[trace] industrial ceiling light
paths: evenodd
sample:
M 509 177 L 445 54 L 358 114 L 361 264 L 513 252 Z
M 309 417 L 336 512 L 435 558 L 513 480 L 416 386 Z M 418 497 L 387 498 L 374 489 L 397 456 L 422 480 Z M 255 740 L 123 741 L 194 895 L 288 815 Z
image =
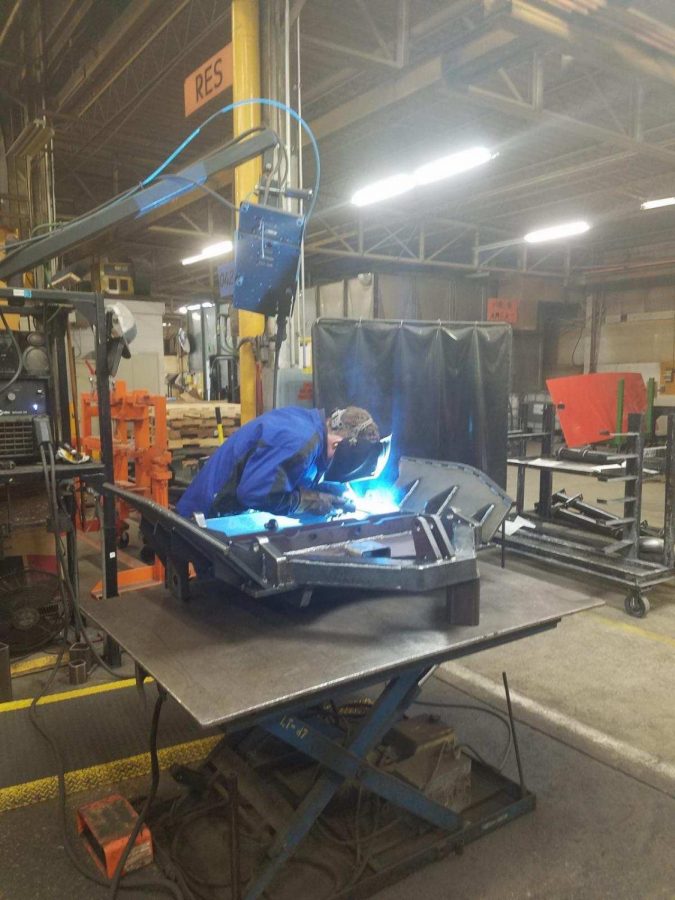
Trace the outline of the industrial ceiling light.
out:
M 643 202 L 641 205 L 641 210 L 649 210 L 672 205 L 675 205 L 675 197 L 667 197 Z
M 377 181 L 358 190 L 352 195 L 351 202 L 357 206 L 364 206 L 397 196 L 410 190 L 416 185 L 412 175 L 400 173 Z
M 556 240 L 582 234 L 588 231 L 591 227 L 589 223 L 583 220 L 578 220 L 537 230 L 530 232 L 524 236 L 524 241 L 528 243 L 539 243 Z
M 357 190 L 351 199 L 352 204 L 360 207 L 398 196 L 418 186 L 422 186 L 454 176 L 484 164 L 494 158 L 497 154 L 484 147 L 475 147 L 442 157 L 420 166 L 411 173 L 399 173 L 380 180 Z
M 186 266 L 198 262 L 223 255 L 232 251 L 233 247 L 232 241 L 228 240 L 224 240 L 204 247 L 199 254 L 188 257 L 181 260 L 182 265 Z
M 482 165 L 494 158 L 497 154 L 484 147 L 474 147 L 466 150 L 451 154 L 425 164 L 417 168 L 413 174 L 416 185 L 425 185 L 433 182 L 451 177 Z
M 189 305 L 184 305 L 178 308 L 177 312 L 181 315 L 184 315 L 188 312 L 193 312 L 198 311 L 203 308 L 210 308 L 214 307 L 214 303 L 210 301 L 205 301 Z

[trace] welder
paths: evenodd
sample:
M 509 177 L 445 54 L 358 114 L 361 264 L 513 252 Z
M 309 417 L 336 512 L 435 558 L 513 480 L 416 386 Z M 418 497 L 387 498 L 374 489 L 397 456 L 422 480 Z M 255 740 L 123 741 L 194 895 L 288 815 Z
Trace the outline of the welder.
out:
M 175 507 L 184 518 L 201 512 L 206 518 L 236 514 L 249 509 L 290 516 L 306 514 L 322 516 L 350 508 L 350 501 L 344 497 L 345 483 L 375 476 L 381 471 L 388 455 L 389 439 L 381 437 L 378 427 L 369 411 L 355 406 L 335 410 L 328 418 L 323 410 L 289 407 L 269 411 L 244 425 L 217 449 L 191 483 Z

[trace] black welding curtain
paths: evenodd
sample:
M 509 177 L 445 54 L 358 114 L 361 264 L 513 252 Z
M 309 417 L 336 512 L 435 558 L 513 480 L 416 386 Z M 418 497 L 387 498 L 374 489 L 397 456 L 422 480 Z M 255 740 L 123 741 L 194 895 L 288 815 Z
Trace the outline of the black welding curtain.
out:
M 511 329 L 509 325 L 482 323 L 401 322 L 375 320 L 319 319 L 312 328 L 312 348 L 315 405 L 327 411 L 350 404 L 368 407 L 384 433 L 392 432 L 392 460 L 404 455 L 462 462 L 480 469 L 505 488 L 511 355 Z

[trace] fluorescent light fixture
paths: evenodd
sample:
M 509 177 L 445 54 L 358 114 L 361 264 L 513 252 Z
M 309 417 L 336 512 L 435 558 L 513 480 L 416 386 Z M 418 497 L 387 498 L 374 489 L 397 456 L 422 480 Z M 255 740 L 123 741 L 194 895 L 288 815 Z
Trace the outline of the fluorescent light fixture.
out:
M 185 315 L 187 312 L 187 308 L 186 306 L 182 306 L 178 308 L 178 313 L 181 315 Z
M 357 206 L 364 206 L 394 197 L 404 193 L 416 186 L 412 174 L 400 173 L 372 183 L 356 191 L 350 201 Z
M 181 260 L 182 265 L 186 266 L 198 262 L 226 254 L 232 251 L 233 247 L 232 241 L 228 240 L 224 240 L 204 247 L 199 254 L 188 257 Z
M 210 308 L 214 306 L 214 303 L 210 301 L 201 302 L 189 305 L 186 307 L 181 307 L 179 311 L 180 313 L 182 309 L 186 312 L 193 312 L 198 311 L 203 308 Z
M 672 205 L 675 205 L 675 197 L 667 197 L 665 198 L 657 199 L 644 202 L 641 205 L 641 209 L 646 210 L 654 209 Z
M 526 243 L 538 243 L 556 240 L 582 234 L 586 232 L 590 229 L 590 224 L 582 219 L 537 230 L 530 232 L 523 237 Z
M 425 164 L 417 168 L 413 174 L 416 185 L 424 185 L 456 175 L 487 163 L 497 155 L 485 147 L 474 147 L 466 150 L 454 153 Z
M 457 175 L 486 163 L 498 155 L 487 148 L 478 146 L 444 156 L 420 166 L 411 173 L 399 173 L 377 181 L 356 191 L 351 199 L 352 204 L 360 207 L 398 196 L 418 186 L 422 186 Z

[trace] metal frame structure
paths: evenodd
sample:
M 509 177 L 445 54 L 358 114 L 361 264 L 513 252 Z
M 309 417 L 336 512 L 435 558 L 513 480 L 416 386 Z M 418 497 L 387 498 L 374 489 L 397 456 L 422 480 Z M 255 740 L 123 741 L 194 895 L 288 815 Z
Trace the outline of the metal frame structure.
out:
M 344 172 L 324 187 L 327 201 L 308 237 L 308 255 L 336 270 L 359 264 L 431 267 L 441 271 L 501 271 L 572 278 L 579 285 L 603 273 L 577 274 L 578 268 L 602 263 L 602 249 L 635 245 L 638 201 L 667 189 L 675 163 L 672 141 L 674 123 L 666 92 L 675 82 L 675 48 L 669 31 L 628 9 L 589 4 L 582 17 L 574 0 L 554 0 L 545 16 L 531 0 L 454 0 L 433 11 L 418 10 L 407 0 L 396 0 L 388 14 L 374 18 L 364 0 L 351 0 L 348 16 L 306 0 L 291 0 L 261 17 L 263 51 L 283 73 L 280 82 L 303 84 L 297 100 L 330 157 L 334 147 L 359 147 L 373 116 L 389 117 L 403 133 L 410 112 L 426 114 L 430 139 L 447 140 L 447 132 L 434 126 L 457 108 L 458 126 L 468 133 L 482 130 L 481 112 L 494 113 L 496 142 L 514 142 L 529 156 L 528 143 L 551 148 L 513 167 L 495 182 L 450 198 L 453 219 L 445 216 L 448 200 L 410 208 L 408 220 L 426 221 L 412 231 L 373 210 L 357 217 L 344 202 Z M 231 33 L 227 14 L 215 0 L 140 1 L 92 34 L 92 0 L 55 2 L 31 20 L 30 36 L 16 33 L 30 24 L 13 9 L 1 33 L 0 81 L 11 97 L 13 119 L 29 121 L 38 114 L 57 133 L 46 154 L 45 172 L 55 157 L 59 211 L 80 211 L 82 195 L 97 204 L 108 173 L 115 190 L 157 163 L 159 154 L 185 136 L 180 105 L 152 104 L 167 76 L 176 79 L 179 60 L 196 64 L 208 56 L 221 29 L 223 43 Z M 612 230 L 573 249 L 525 249 L 520 242 L 522 221 L 566 203 L 590 199 L 598 206 L 594 218 Z M 50 108 L 22 95 L 16 48 L 28 43 L 45 62 L 37 77 L 55 85 Z M 174 249 L 167 237 L 150 236 L 134 250 L 152 255 L 159 285 L 162 251 Z M 186 229 L 179 210 L 169 206 L 158 214 L 175 216 L 162 231 L 199 235 L 199 227 Z M 642 244 L 670 237 L 661 220 L 649 233 L 646 218 Z M 185 290 L 208 289 L 208 275 L 191 274 Z M 574 58 L 574 66 L 560 65 L 560 54 Z M 170 276 L 164 280 L 165 296 L 173 296 Z M 536 129 L 538 141 L 528 141 L 528 129 Z M 208 201 L 195 213 L 201 224 Z M 18 165 L 13 179 L 24 178 Z M 654 267 L 671 265 L 665 258 Z M 297 73 L 292 59 L 297 49 Z
M 141 218 L 175 198 L 199 188 L 212 176 L 225 169 L 233 168 L 274 148 L 278 142 L 272 131 L 265 129 L 188 166 L 174 175 L 168 174 L 145 188 L 125 195 L 69 225 L 12 252 L 0 261 L 0 278 L 4 279 L 28 270 L 42 262 L 53 258 L 104 231 L 130 219 Z
M 102 481 L 109 481 L 114 478 L 109 386 L 108 350 L 106 340 L 106 318 L 103 294 L 10 288 L 0 288 L 0 298 L 8 302 L 2 308 L 5 313 L 42 318 L 49 339 L 53 344 L 53 368 L 55 409 L 52 416 L 56 431 L 55 438 L 62 442 L 72 443 L 70 424 L 70 402 L 67 377 L 68 365 L 65 340 L 67 319 L 70 312 L 74 310 L 84 316 L 93 330 L 97 388 L 99 399 L 101 464 L 82 464 L 70 466 L 57 466 L 57 479 L 66 480 L 78 477 L 98 490 Z M 104 582 L 107 596 L 117 595 L 117 565 L 114 502 L 103 498 L 103 539 L 105 558 Z M 5 481 L 21 480 L 42 482 L 43 474 L 40 464 L 7 470 L 2 476 Z M 68 535 L 69 565 L 74 568 L 76 551 L 74 532 Z
M 475 815 L 458 814 L 397 777 L 378 768 L 368 758 L 387 732 L 400 721 L 419 694 L 424 681 L 432 674 L 434 667 L 424 666 L 402 670 L 387 682 L 356 736 L 345 747 L 339 738 L 330 736 L 302 712 L 277 716 L 262 720 L 258 728 L 319 764 L 321 772 L 314 785 L 267 851 L 268 858 L 245 891 L 244 900 L 259 900 L 281 868 L 292 856 L 339 790 L 350 781 L 417 818 L 429 828 L 434 829 L 445 851 L 467 844 L 533 810 L 536 803 L 535 795 L 526 788 L 518 753 L 519 784 L 492 772 L 500 788 L 510 799 L 498 808 Z M 513 720 L 510 715 L 511 736 L 518 747 Z M 217 758 L 218 746 L 210 756 Z M 227 747 L 228 737 L 221 742 Z
M 623 505 L 623 516 L 618 519 L 608 519 L 608 534 L 612 523 L 622 532 L 618 540 L 615 534 L 608 538 L 584 538 L 556 525 L 553 518 L 553 473 L 565 473 L 564 460 L 558 469 L 538 466 L 538 457 L 551 458 L 555 425 L 555 407 L 549 403 L 545 408 L 542 432 L 528 437 L 541 443 L 541 453 L 534 457 L 510 458 L 509 464 L 517 467 L 516 511 L 538 522 L 537 530 L 523 529 L 508 536 L 504 534 L 498 538 L 504 546 L 516 553 L 596 575 L 604 580 L 626 587 L 625 610 L 629 615 L 644 617 L 650 608 L 645 594 L 649 589 L 675 578 L 675 563 L 673 545 L 675 532 L 675 415 L 669 416 L 666 458 L 665 499 L 663 533 L 664 545 L 661 562 L 640 558 L 641 499 L 644 476 L 644 450 L 643 415 L 628 414 L 628 433 L 609 436 L 623 441 L 626 450 L 612 454 L 612 461 L 625 462 L 625 468 L 620 475 L 594 470 L 592 465 L 584 472 L 577 466 L 567 471 L 576 475 L 587 475 L 604 482 L 623 486 L 623 495 L 609 501 Z M 529 468 L 539 471 L 539 499 L 535 511 L 524 511 L 525 477 Z
M 225 605 L 216 591 L 198 583 L 188 605 L 177 602 L 159 588 L 114 601 L 83 600 L 84 611 L 136 661 L 139 681 L 148 674 L 203 726 L 220 725 L 227 733 L 204 764 L 205 783 L 214 784 L 213 774 L 225 776 L 228 796 L 236 814 L 236 796 L 242 796 L 276 833 L 261 867 L 241 891 L 246 900 L 259 898 L 283 865 L 292 856 L 339 788 L 350 780 L 421 820 L 420 827 L 428 836 L 428 843 L 421 847 L 419 841 L 398 865 L 365 880 L 356 896 L 365 896 L 436 854 L 449 851 L 496 829 L 534 808 L 535 798 L 527 789 L 516 749 L 520 780 L 515 783 L 492 772 L 500 798 L 455 813 L 374 765 L 371 751 L 404 715 L 436 665 L 553 629 L 563 616 L 602 604 L 570 589 L 548 590 L 544 581 L 486 566 L 485 623 L 471 628 L 449 626 L 442 619 L 443 598 L 437 594 L 417 603 L 415 595 L 382 594 L 376 603 L 363 603 L 363 592 L 354 594 L 348 607 L 326 596 L 316 611 L 276 609 L 267 604 L 251 606 L 234 597 Z M 318 776 L 297 806 L 275 801 L 268 782 L 245 761 L 246 746 L 254 746 L 261 735 L 271 735 L 321 767 Z M 323 703 L 378 686 L 385 685 L 352 739 L 345 744 L 344 735 L 318 722 L 314 710 Z M 263 671 L 243 664 L 252 654 L 263 661 Z
M 309 605 L 314 591 L 320 587 L 424 592 L 445 588 L 448 621 L 459 624 L 476 624 L 479 618 L 479 588 L 476 549 L 487 544 L 511 507 L 511 499 L 488 477 L 468 465 L 401 458 L 396 489 L 404 495 L 399 512 L 333 521 L 322 519 L 288 526 L 265 512 L 206 521 L 202 528 L 151 501 L 113 485 L 104 485 L 103 490 L 141 512 L 141 533 L 166 566 L 168 586 L 179 599 L 188 600 L 190 592 L 190 566 L 230 588 L 235 586 L 251 597 L 260 598 L 278 594 L 289 596 L 301 607 Z M 242 534 L 241 518 L 254 520 Z

